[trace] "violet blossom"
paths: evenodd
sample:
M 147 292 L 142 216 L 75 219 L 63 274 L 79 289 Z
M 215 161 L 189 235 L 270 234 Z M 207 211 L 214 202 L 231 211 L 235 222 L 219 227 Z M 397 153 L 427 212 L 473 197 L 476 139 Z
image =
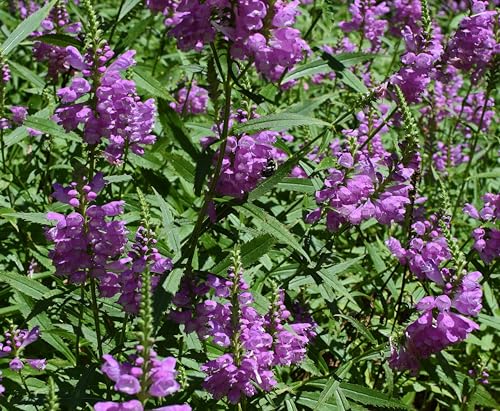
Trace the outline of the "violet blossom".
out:
M 23 369 L 26 362 L 32 369 L 41 370 L 45 369 L 46 363 L 46 359 L 32 359 L 22 358 L 22 352 L 26 347 L 39 339 L 40 334 L 40 330 L 38 326 L 31 328 L 31 330 L 14 328 L 4 333 L 4 342 L 0 344 L 0 358 L 10 357 L 12 358 L 9 363 L 9 368 L 14 371 L 19 372 Z M 2 391 L 0 387 L 0 395 Z
M 54 120 L 68 131 L 76 129 L 82 123 L 84 140 L 91 145 L 98 144 L 102 138 L 107 138 L 107 145 L 104 151 L 104 157 L 112 164 L 122 164 L 128 150 L 138 155 L 144 155 L 144 145 L 152 145 L 157 138 L 151 134 L 156 114 L 156 107 L 153 99 L 149 99 L 143 102 L 137 94 L 135 83 L 131 80 L 122 78 L 121 73 L 135 64 L 135 50 L 130 50 L 117 57 L 111 64 L 107 65 L 115 53 L 105 44 L 101 49 L 97 50 L 97 59 L 94 63 L 90 54 L 82 56 L 78 50 L 71 46 L 67 47 L 68 56 L 67 60 L 74 69 L 81 71 L 83 77 L 74 77 L 70 85 L 59 90 L 58 95 L 63 105 L 55 110 Z M 95 105 L 88 97 L 91 91 L 95 93 Z M 98 72 L 98 84 L 93 83 Z
M 209 98 L 207 90 L 198 86 L 196 81 L 192 81 L 190 86 L 181 88 L 177 95 L 177 101 L 170 103 L 170 107 L 180 114 L 201 114 L 206 112 Z
M 47 238 L 54 243 L 55 247 L 49 254 L 56 268 L 56 274 L 69 277 L 70 282 L 81 283 L 87 280 L 89 276 L 100 279 L 105 291 L 105 282 L 110 266 L 122 255 L 127 239 L 126 235 L 125 222 L 120 220 L 109 220 L 110 217 L 116 217 L 123 213 L 124 201 L 114 201 L 101 205 L 92 204 L 96 199 L 99 192 L 103 189 L 105 184 L 102 174 L 98 173 L 90 183 L 84 182 L 80 184 L 74 182 L 68 187 L 64 188 L 58 184 L 54 184 L 55 191 L 53 195 L 56 200 L 70 205 L 74 210 L 67 215 L 51 212 L 47 213 L 47 218 L 56 222 L 56 225 L 46 231 Z
M 472 233 L 474 240 L 474 248 L 479 254 L 481 258 L 484 262 L 489 263 L 496 259 L 500 256 L 500 229 L 492 226 L 494 223 L 497 227 L 500 220 L 500 194 L 488 193 L 482 196 L 483 203 L 483 207 L 479 210 L 471 204 L 465 204 L 463 211 L 472 218 L 482 223 L 482 225 L 474 229 Z M 489 226 L 485 225 L 489 222 Z

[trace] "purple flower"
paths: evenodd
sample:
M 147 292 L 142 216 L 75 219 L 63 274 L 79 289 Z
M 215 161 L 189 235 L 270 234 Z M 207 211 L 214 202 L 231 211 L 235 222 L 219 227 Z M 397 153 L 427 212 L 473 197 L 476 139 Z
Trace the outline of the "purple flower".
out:
M 68 55 L 67 60 L 73 68 L 81 71 L 83 77 L 75 77 L 69 87 L 60 88 L 57 93 L 63 105 L 55 110 L 54 120 L 68 131 L 73 130 L 83 124 L 83 139 L 89 144 L 97 144 L 104 138 L 108 139 L 104 155 L 111 164 L 119 164 L 123 162 L 126 149 L 137 155 L 144 155 L 144 145 L 152 145 L 157 138 L 151 134 L 156 115 L 156 107 L 153 98 L 142 102 L 137 93 L 135 83 L 131 80 L 122 78 L 121 73 L 135 64 L 134 56 L 136 51 L 130 50 L 117 57 L 107 68 L 106 65 L 115 54 L 106 44 L 98 50 L 95 62 L 92 53 L 88 53 L 83 57 L 76 48 L 70 46 L 66 48 Z M 85 101 L 81 103 L 73 103 L 78 99 L 87 95 L 91 90 L 95 90 L 95 101 Z M 92 80 L 91 85 L 87 79 Z
M 349 7 L 349 11 L 351 15 L 351 21 L 343 21 L 339 23 L 339 27 L 346 33 L 359 30 L 362 31 L 364 37 L 370 41 L 372 50 L 377 50 L 380 46 L 382 37 L 387 27 L 387 21 L 380 18 L 390 11 L 384 0 L 378 4 L 375 0 L 355 0 Z
M 406 52 L 401 58 L 403 65 L 399 72 L 393 75 L 390 82 L 399 86 L 408 102 L 416 102 L 420 101 L 422 93 L 425 91 L 436 71 L 433 66 L 439 59 L 443 51 L 443 48 L 440 41 L 442 36 L 439 32 L 437 26 L 433 31 L 432 38 L 426 39 L 421 29 L 412 29 L 408 26 L 401 32 L 406 44 Z
M 17 124 L 22 124 L 26 119 L 28 112 L 26 108 L 22 106 L 13 106 L 10 108 L 12 115 L 12 121 Z
M 156 288 L 160 278 L 160 275 L 172 269 L 172 264 L 171 259 L 163 257 L 154 246 L 156 242 L 151 231 L 148 233 L 146 229 L 142 226 L 137 229 L 134 243 L 131 250 L 126 258 L 117 261 L 107 268 L 116 271 L 116 273 L 108 272 L 108 276 L 100 288 L 103 293 L 107 296 L 112 296 L 118 293 L 121 293 L 118 301 L 124 308 L 126 312 L 134 314 L 138 312 L 141 296 L 140 292 L 141 288 L 141 275 L 147 268 L 152 275 L 151 279 L 152 291 Z
M 471 232 L 474 239 L 474 249 L 477 250 L 483 261 L 490 263 L 500 256 L 500 230 L 490 226 L 491 227 L 483 226 L 477 227 Z M 465 204 L 463 211 L 472 218 L 481 222 L 484 224 L 488 222 L 494 224 L 500 220 L 500 194 L 487 193 L 482 197 L 483 203 L 483 207 L 480 211 L 470 204 Z
M 175 370 L 176 359 L 172 357 L 168 357 L 163 359 L 159 359 L 155 351 L 150 349 L 148 359 L 143 358 L 143 347 L 138 345 L 136 348 L 136 354 L 129 357 L 129 362 L 119 363 L 112 355 L 103 355 L 104 363 L 101 368 L 102 372 L 115 383 L 114 390 L 131 395 L 147 391 L 152 397 L 161 398 L 172 394 L 180 389 L 180 385 L 175 380 L 177 373 Z M 130 401 L 126 403 L 119 403 L 109 402 L 96 404 L 96 410 L 128 410 L 128 407 L 136 406 L 136 402 Z M 145 380 L 142 378 L 144 361 L 149 361 L 147 369 L 149 373 Z M 179 405 L 179 410 L 190 410 L 189 405 Z M 141 386 L 141 381 L 146 381 L 147 385 L 145 388 Z
M 185 325 L 185 332 L 195 331 L 201 339 L 211 339 L 213 343 L 223 347 L 225 352 L 217 358 L 202 365 L 201 369 L 206 375 L 203 385 L 217 400 L 226 397 L 232 403 L 237 404 L 242 396 L 251 397 L 257 393 L 256 387 L 269 392 L 277 383 L 274 377 L 273 366 L 278 365 L 297 363 L 303 360 L 306 352 L 306 346 L 315 335 L 313 321 L 308 321 L 291 323 L 289 319 L 290 315 L 284 304 L 284 292 L 280 289 L 269 314 L 263 317 L 252 307 L 253 297 L 246 282 L 242 279 L 242 272 L 236 272 L 231 268 L 226 279 L 210 275 L 205 282 L 198 282 L 189 278 L 184 279 L 180 291 L 174 296 L 173 303 L 180 309 L 170 314 L 174 320 Z
M 99 402 L 94 405 L 94 410 L 97 411 L 145 411 L 140 401 L 136 400 L 131 400 L 122 403 L 114 402 Z
M 458 289 L 456 290 L 452 300 L 452 305 L 461 313 L 465 315 L 477 316 L 482 307 L 481 303 L 482 299 L 482 289 L 478 282 L 478 281 L 482 276 L 480 272 L 475 271 L 464 276 Z
M 9 362 L 9 368 L 14 371 L 18 372 L 19 371 L 24 367 L 24 363 L 17 357 L 16 357 Z
M 11 78 L 11 75 L 9 67 L 7 63 L 3 63 L 0 67 L 0 71 L 2 82 L 5 84 L 9 82 Z
M 476 323 L 461 315 L 451 312 L 451 301 L 448 296 L 442 295 L 437 297 L 425 297 L 418 302 L 417 309 L 422 312 L 421 316 L 414 322 L 408 326 L 406 330 L 403 344 L 398 349 L 392 345 L 391 350 L 391 356 L 389 363 L 392 368 L 403 370 L 409 369 L 415 374 L 417 373 L 421 359 L 427 358 L 431 355 L 440 351 L 450 345 L 455 344 L 467 338 L 468 334 L 480 328 Z
M 272 11 L 269 4 L 260 0 L 245 0 L 232 3 L 226 0 L 202 2 L 198 0 L 183 0 L 176 6 L 167 7 L 167 13 L 173 15 L 165 20 L 167 25 L 173 26 L 169 33 L 176 38 L 180 49 L 185 50 L 193 49 L 199 51 L 203 49 L 204 45 L 214 40 L 218 31 L 231 41 L 231 54 L 233 58 L 242 60 L 247 59 L 253 59 L 258 72 L 271 81 L 278 81 L 283 74 L 295 64 L 303 59 L 303 54 L 309 52 L 309 45 L 302 39 L 299 31 L 291 27 L 295 22 L 295 18 L 299 13 L 298 8 L 299 2 L 280 0 L 272 3 Z
M 9 368 L 14 371 L 20 371 L 23 369 L 26 361 L 33 369 L 40 370 L 44 370 L 46 363 L 46 359 L 23 359 L 21 354 L 25 347 L 39 339 L 40 333 L 39 327 L 35 326 L 31 330 L 14 328 L 11 330 L 4 333 L 4 342 L 0 344 L 0 358 L 7 357 L 12 357 L 9 363 Z
M 243 134 L 236 136 L 229 136 L 226 147 L 220 175 L 216 187 L 217 194 L 241 198 L 254 189 L 260 181 L 269 176 L 266 170 L 270 169 L 271 175 L 276 164 L 284 161 L 287 155 L 273 145 L 281 138 L 288 142 L 294 138 L 285 132 L 263 131 L 251 135 Z M 245 123 L 248 112 L 239 110 L 231 116 L 231 126 L 234 120 Z M 212 137 L 207 137 L 201 141 L 204 148 L 217 140 Z M 221 151 L 217 151 L 213 159 L 215 165 L 217 161 Z M 214 132 L 218 135 L 218 127 L 214 127 Z
M 196 81 L 192 81 L 190 87 L 184 87 L 180 89 L 177 95 L 177 102 L 170 103 L 170 107 L 180 114 L 188 113 L 189 114 L 201 114 L 206 112 L 209 98 L 207 90 L 197 85 Z
M 485 8 L 485 2 L 479 1 L 474 1 L 472 6 L 474 15 L 468 17 L 464 17 L 460 23 L 459 27 L 454 35 L 450 40 L 447 47 L 445 57 L 450 64 L 465 71 L 472 71 L 474 76 L 472 78 L 474 82 L 480 77 L 491 60 L 494 54 L 498 52 L 498 45 L 495 39 L 494 27 L 497 11 L 487 11 Z
M 122 254 L 127 241 L 125 225 L 124 221 L 116 220 L 108 221 L 109 217 L 114 217 L 123 212 L 123 201 L 113 202 L 99 206 L 92 204 L 95 200 L 99 191 L 104 187 L 102 175 L 98 174 L 90 184 L 83 183 L 79 185 L 75 182 L 68 187 L 64 188 L 58 184 L 54 185 L 54 198 L 69 205 L 77 210 L 67 215 L 56 213 L 48 213 L 47 218 L 56 222 L 55 226 L 46 231 L 47 238 L 55 244 L 55 248 L 50 252 L 50 257 L 53 261 L 58 275 L 69 276 L 70 281 L 76 283 L 84 282 L 90 275 L 101 280 L 103 291 L 108 275 L 108 265 L 118 259 Z M 82 210 L 79 208 L 84 202 L 88 206 Z
M 48 66 L 48 77 L 56 82 L 60 75 L 68 74 L 71 70 L 71 66 L 68 61 L 69 57 L 69 51 L 64 47 L 51 44 L 35 40 L 33 47 L 33 54 L 36 60 L 43 62 L 47 62 Z M 42 30 L 33 33 L 35 39 L 43 35 L 62 34 L 69 36 L 77 34 L 81 31 L 82 27 L 80 23 L 71 23 L 69 16 L 66 10 L 65 3 L 61 1 L 52 8 L 48 17 L 42 22 L 41 26 Z
M 403 221 L 406 207 L 410 203 L 409 194 L 412 187 L 411 178 L 413 174 L 419 167 L 420 159 L 417 153 L 400 160 L 386 151 L 381 140 L 381 134 L 389 130 L 382 124 L 383 120 L 370 118 L 362 112 L 357 116 L 360 123 L 357 129 L 343 130 L 345 135 L 358 143 L 361 148 L 353 155 L 349 146 L 338 143 L 332 146 L 332 156 L 338 166 L 328 169 L 329 174 L 324 181 L 323 188 L 315 193 L 316 203 L 321 207 L 313 211 L 306 216 L 306 221 L 310 223 L 321 219 L 322 209 L 325 210 L 327 228 L 331 231 L 337 231 L 342 224 L 358 225 L 371 218 L 375 218 L 380 224 L 388 224 Z M 371 127 L 377 128 L 377 124 L 381 126 L 380 132 L 373 136 L 368 144 Z M 382 105 L 382 111 L 386 113 L 386 107 Z

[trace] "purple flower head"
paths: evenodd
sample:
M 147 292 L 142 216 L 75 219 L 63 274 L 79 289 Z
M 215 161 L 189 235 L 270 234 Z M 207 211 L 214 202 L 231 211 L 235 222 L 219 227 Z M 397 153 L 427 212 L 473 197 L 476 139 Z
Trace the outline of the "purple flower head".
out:
M 52 8 L 48 17 L 41 23 L 41 30 L 33 33 L 35 40 L 33 50 L 33 54 L 36 60 L 48 63 L 48 76 L 52 81 L 56 82 L 60 76 L 72 72 L 72 66 L 69 61 L 71 60 L 71 51 L 64 47 L 46 43 L 41 40 L 36 40 L 39 37 L 44 35 L 63 34 L 71 37 L 77 34 L 81 31 L 82 27 L 80 23 L 72 23 L 66 10 L 65 2 L 60 2 Z
M 3 63 L 0 67 L 1 81 L 5 84 L 9 82 L 11 78 L 11 75 L 9 67 L 7 64 L 8 63 Z
M 304 315 L 301 322 L 290 322 L 291 315 L 284 305 L 284 294 L 282 290 L 277 292 L 275 302 L 269 314 L 263 316 L 252 307 L 253 297 L 248 284 L 244 281 L 242 272 L 231 267 L 226 278 L 209 275 L 205 282 L 197 282 L 193 279 L 184 279 L 180 290 L 174 297 L 173 302 L 179 309 L 170 315 L 176 321 L 185 325 L 186 332 L 195 331 L 201 339 L 210 339 L 214 343 L 224 348 L 224 354 L 202 365 L 201 370 L 207 375 L 202 386 L 217 399 L 227 397 L 228 401 L 235 404 L 243 397 L 251 397 L 257 393 L 257 387 L 265 391 L 270 391 L 277 383 L 274 377 L 273 366 L 296 363 L 304 359 L 307 344 L 315 335 L 315 323 Z
M 139 400 L 132 400 L 121 403 L 108 401 L 109 402 L 99 402 L 94 405 L 94 410 L 97 411 L 144 411 L 144 408 Z
M 267 80 L 278 81 L 285 72 L 302 59 L 305 53 L 309 52 L 309 46 L 301 37 L 300 32 L 292 27 L 298 14 L 299 1 L 292 1 L 280 0 L 273 2 L 272 7 L 260 0 L 249 0 L 233 3 L 226 0 L 202 2 L 198 0 L 183 0 L 178 5 L 167 7 L 167 12 L 171 17 L 166 18 L 165 23 L 173 28 L 168 33 L 176 38 L 179 48 L 183 50 L 193 49 L 199 52 L 208 43 L 213 41 L 218 31 L 231 42 L 231 54 L 233 58 L 241 60 L 248 59 L 253 59 L 256 68 Z
M 498 12 L 496 11 L 488 11 L 484 9 L 484 3 L 480 1 L 474 1 L 473 6 L 474 14 L 469 17 L 464 17 L 460 23 L 459 27 L 454 35 L 450 40 L 447 47 L 445 57 L 448 62 L 455 67 L 465 71 L 472 71 L 472 77 L 473 81 L 477 81 L 484 71 L 495 53 L 498 53 L 498 45 L 495 39 L 494 27 Z
M 209 98 L 207 90 L 197 85 L 196 81 L 192 81 L 190 87 L 184 87 L 180 89 L 177 95 L 177 102 L 170 103 L 170 107 L 180 114 L 186 113 L 191 114 L 201 114 L 206 112 Z
M 172 357 L 168 357 L 164 359 L 159 359 L 155 351 L 150 349 L 148 358 L 143 357 L 144 347 L 138 345 L 136 348 L 136 354 L 129 357 L 129 362 L 119 363 L 112 355 L 103 355 L 104 363 L 100 370 L 115 383 L 114 390 L 131 395 L 147 391 L 152 397 L 161 398 L 172 394 L 180 389 L 180 385 L 175 380 L 177 373 L 175 369 L 176 360 Z M 109 402 L 105 403 L 98 403 L 100 408 L 104 410 L 109 409 L 115 410 L 111 407 L 123 407 L 115 409 L 121 410 L 129 408 L 122 408 L 128 403 L 118 403 Z M 143 379 L 144 366 L 144 361 L 148 361 L 148 375 L 146 379 Z M 147 387 L 141 387 L 142 381 L 146 381 Z M 179 408 L 189 410 L 189 406 L 179 406 L 184 408 Z
M 258 183 L 273 173 L 277 164 L 283 162 L 286 158 L 286 154 L 273 145 L 281 138 L 286 141 L 290 141 L 294 138 L 285 132 L 263 131 L 251 135 L 243 134 L 236 136 L 229 136 L 226 147 L 220 175 L 216 187 L 216 192 L 222 196 L 226 195 L 237 198 L 241 198 L 254 189 Z M 239 110 L 231 117 L 231 126 L 235 121 L 246 122 L 248 115 L 247 111 Z M 206 147 L 217 139 L 210 137 L 202 138 L 202 144 Z M 217 163 L 221 151 L 217 151 L 212 162 Z M 217 136 L 218 127 L 213 128 Z
M 401 58 L 403 65 L 399 72 L 393 75 L 390 82 L 399 86 L 408 102 L 420 102 L 421 96 L 426 89 L 435 73 L 434 65 L 439 59 L 443 51 L 441 43 L 441 35 L 437 27 L 433 30 L 432 39 L 426 39 L 420 29 L 413 29 L 409 25 L 401 32 L 406 43 L 406 52 Z
M 28 112 L 26 108 L 22 106 L 13 106 L 10 108 L 12 115 L 12 121 L 17 124 L 22 124 L 26 119 Z
M 338 24 L 341 30 L 347 33 L 354 31 L 362 31 L 364 38 L 370 41 L 372 50 L 377 50 L 380 46 L 382 37 L 387 27 L 387 22 L 381 17 L 388 13 L 389 9 L 384 1 L 378 3 L 374 0 L 355 0 L 349 7 L 349 11 L 351 15 L 351 21 L 343 21 Z
M 333 145 L 331 155 L 337 164 L 335 168 L 328 169 L 329 174 L 324 181 L 323 188 L 315 193 L 316 201 L 320 208 L 313 211 L 306 217 L 306 221 L 311 222 L 319 220 L 324 209 L 327 227 L 330 231 L 336 231 L 344 224 L 358 225 L 367 220 L 374 217 L 380 224 L 389 224 L 403 221 L 406 207 L 410 202 L 409 196 L 412 186 L 411 177 L 419 167 L 420 159 L 418 152 L 401 160 L 386 151 L 381 140 L 381 135 L 389 130 L 382 119 L 374 118 L 362 112 L 357 116 L 360 123 L 357 129 L 344 130 L 343 134 L 359 144 L 360 148 L 353 156 L 351 147 L 344 143 Z M 377 128 L 380 124 L 379 133 L 369 138 L 371 127 Z M 387 113 L 387 107 L 381 106 L 382 113 Z
M 89 205 L 97 198 L 97 194 L 104 186 L 103 176 L 99 174 L 89 183 L 79 184 L 75 182 L 65 188 L 59 185 L 54 185 L 55 192 L 53 196 L 60 201 L 68 204 L 77 210 L 66 215 L 55 213 L 48 213 L 47 218 L 54 221 L 56 225 L 46 230 L 46 237 L 56 245 L 49 255 L 56 268 L 56 274 L 64 276 L 68 276 L 71 282 L 80 283 L 86 280 L 89 275 L 99 279 L 103 288 L 108 276 L 108 265 L 120 258 L 127 242 L 127 232 L 125 228 L 125 222 L 117 219 L 109 220 L 109 217 L 116 217 L 123 212 L 123 201 L 112 202 L 99 206 L 93 204 L 85 208 L 79 208 L 84 204 Z
M 483 207 L 479 210 L 471 204 L 465 204 L 463 211 L 472 218 L 481 222 L 481 226 L 476 228 L 471 232 L 474 239 L 474 249 L 477 251 L 484 262 L 490 263 L 500 256 L 500 229 L 491 226 L 500 220 L 500 194 L 487 193 L 482 197 L 483 203 Z M 489 222 L 489 226 L 485 225 Z
M 465 315 L 477 316 L 482 307 L 481 303 L 482 299 L 482 289 L 478 282 L 482 276 L 480 272 L 475 271 L 464 276 L 460 284 L 453 297 L 452 303 L 454 308 L 461 313 Z
M 108 296 L 112 296 L 118 293 L 121 293 L 118 301 L 124 308 L 126 312 L 136 314 L 139 308 L 141 295 L 140 292 L 142 285 L 141 276 L 145 269 L 150 269 L 152 290 L 156 288 L 160 278 L 160 275 L 172 269 L 172 263 L 170 259 L 162 256 L 154 246 L 156 242 L 152 232 L 148 232 L 145 228 L 141 226 L 137 230 L 134 243 L 126 258 L 118 261 L 112 266 L 107 267 L 110 269 L 115 269 L 119 274 L 108 273 L 108 279 L 101 287 L 101 292 Z
M 81 71 L 82 77 L 75 77 L 69 87 L 62 88 L 57 92 L 62 104 L 55 112 L 53 119 L 69 132 L 83 125 L 83 136 L 86 143 L 93 145 L 100 143 L 103 138 L 108 141 L 104 153 L 106 159 L 112 164 L 122 164 L 126 149 L 137 155 L 144 155 L 144 146 L 153 144 L 157 138 L 151 134 L 154 125 L 156 114 L 156 107 L 153 99 L 142 101 L 137 93 L 135 83 L 130 80 L 122 78 L 122 72 L 135 64 L 135 50 L 130 50 L 117 57 L 111 64 L 107 65 L 114 55 L 112 51 L 106 43 L 102 48 L 98 49 L 95 58 L 93 53 L 88 53 L 82 56 L 78 50 L 71 46 L 66 48 L 68 55 L 67 61 L 76 70 Z M 91 90 L 95 91 L 95 100 L 91 101 L 88 97 Z M 75 103 L 81 97 L 83 102 Z

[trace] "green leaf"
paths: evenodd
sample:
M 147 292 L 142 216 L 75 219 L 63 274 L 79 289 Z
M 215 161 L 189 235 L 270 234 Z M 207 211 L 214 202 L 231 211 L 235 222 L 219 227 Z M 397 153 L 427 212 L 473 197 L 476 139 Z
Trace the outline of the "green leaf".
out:
M 47 134 L 67 140 L 81 142 L 81 138 L 79 138 L 77 134 L 73 132 L 66 132 L 63 127 L 62 127 L 51 120 L 39 117 L 36 117 L 36 115 L 32 115 L 27 118 L 24 123 L 24 126 L 32 128 L 41 132 Z
M 19 143 L 20 142 L 29 135 L 27 130 L 26 127 L 22 126 L 15 129 L 5 137 L 5 146 L 8 147 Z
M 166 91 L 166 87 L 153 77 L 144 69 L 140 67 L 135 67 L 134 70 L 134 76 L 133 76 L 138 88 L 142 89 L 151 95 L 168 101 L 174 101 L 173 97 Z
M 294 250 L 298 252 L 309 262 L 311 262 L 309 256 L 301 246 L 294 236 L 282 223 L 262 209 L 254 204 L 249 203 L 242 206 L 234 207 L 238 210 L 240 210 L 245 214 L 260 221 L 262 230 L 273 236 L 277 240 L 283 244 L 291 246 Z
M 307 76 L 324 73 L 331 71 L 331 66 L 323 59 L 310 62 L 296 68 L 284 77 L 283 82 L 294 80 Z M 376 56 L 375 54 L 357 53 L 344 53 L 333 56 L 336 62 L 342 63 L 337 65 L 338 71 L 342 70 L 346 67 L 354 65 L 372 59 Z
M 335 275 L 330 275 L 325 273 L 325 270 L 319 270 L 318 274 L 332 290 L 334 292 L 341 295 L 353 304 L 356 311 L 361 309 L 351 294 L 351 292 L 337 279 Z
M 45 82 L 35 73 L 24 66 L 17 63 L 11 60 L 10 59 L 8 63 L 13 73 L 18 75 L 28 81 L 36 87 L 41 88 L 45 87 Z
M 119 22 L 138 4 L 139 4 L 141 0 L 125 0 L 122 7 L 119 15 L 117 21 Z
M 265 234 L 256 237 L 248 242 L 244 243 L 241 247 L 240 253 L 243 267 L 248 267 L 255 263 L 259 258 L 268 253 L 276 241 L 270 234 Z M 231 257 L 229 254 L 225 259 L 218 263 L 211 271 L 216 274 L 223 274 L 231 265 Z
M 159 100 L 159 119 L 165 134 L 173 140 L 177 142 L 180 147 L 194 160 L 197 161 L 200 151 L 198 147 L 194 145 L 182 121 L 179 116 L 174 110 L 170 108 L 165 100 Z
M 347 411 L 351 409 L 351 407 L 349 403 L 342 390 L 341 389 L 336 389 L 335 392 L 334 391 L 336 403 L 340 411 Z
M 39 313 L 29 321 L 29 325 L 32 327 L 37 325 L 40 326 L 41 332 L 41 339 L 45 341 L 64 356 L 69 361 L 74 365 L 77 363 L 74 355 L 62 338 L 54 332 L 55 327 L 54 326 L 46 313 L 42 312 Z M 18 294 L 23 303 L 23 305 L 28 307 L 31 311 L 35 308 L 35 304 L 30 297 L 22 294 Z
M 0 272 L 0 282 L 4 282 L 8 284 L 11 288 L 20 292 L 36 300 L 40 300 L 44 298 L 51 290 L 42 284 L 26 276 L 15 273 L 9 272 Z
M 109 183 L 118 183 L 125 182 L 133 180 L 133 178 L 132 176 L 127 174 L 122 174 L 124 175 L 117 175 L 105 176 L 104 179 Z
M 166 234 L 167 238 L 167 242 L 170 248 L 176 253 L 180 252 L 181 247 L 179 235 L 177 230 L 174 225 L 174 220 L 172 214 L 168 205 L 161 195 L 153 188 L 154 193 L 159 205 L 161 213 L 162 219 L 163 228 Z
M 73 46 L 78 48 L 82 48 L 83 43 L 76 38 L 68 35 L 62 34 L 47 34 L 40 36 L 36 37 L 36 40 L 45 43 L 62 47 Z
M 320 395 L 320 396 L 313 410 L 313 411 L 317 411 L 323 408 L 323 407 L 328 401 L 339 387 L 340 383 L 339 381 L 333 378 L 331 378 L 326 384 Z
M 359 385 L 342 382 L 340 386 L 345 396 L 350 399 L 358 402 L 364 405 L 369 405 L 379 407 L 402 409 L 408 409 L 407 405 L 397 400 L 393 399 L 378 391 L 365 387 Z
M 173 153 L 169 153 L 167 156 L 169 163 L 182 178 L 188 182 L 192 184 L 195 180 L 195 167 L 192 162 L 189 161 L 182 156 L 178 154 Z
M 285 178 L 278 184 L 278 188 L 285 190 L 313 194 L 316 190 L 311 180 L 303 178 Z
M 277 114 L 273 114 L 250 120 L 244 123 L 240 123 L 232 128 L 232 133 L 247 133 L 252 131 L 267 130 L 279 130 L 277 131 L 286 130 L 298 126 L 329 126 L 330 124 L 322 120 L 307 116 L 305 116 L 293 113 L 281 113 Z
M 500 323 L 497 317 L 490 316 L 485 314 L 479 314 L 478 317 L 480 325 L 493 328 L 497 330 L 500 330 Z
M 350 259 L 330 267 L 323 269 L 324 272 L 329 276 L 344 272 L 352 266 L 359 262 L 360 260 L 364 258 L 365 257 L 359 257 L 351 259 Z
M 24 221 L 45 225 L 49 225 L 50 223 L 46 216 L 46 213 L 38 213 L 32 212 L 34 213 L 24 212 L 14 212 L 12 213 L 4 213 L 0 214 L 1 217 L 8 217 L 13 218 L 20 219 Z
M 315 74 L 323 73 L 331 71 L 331 70 L 327 63 L 323 60 L 316 60 L 300 66 L 295 69 L 288 74 L 284 77 L 283 82 L 291 81 L 307 76 L 311 76 Z
M 475 404 L 496 409 L 500 408 L 500 405 L 490 393 L 481 385 L 477 385 L 475 391 L 469 400 Z
M 377 344 L 376 340 L 366 326 L 359 321 L 352 317 L 347 315 L 339 314 L 335 314 L 334 317 L 339 317 L 343 318 L 348 321 L 362 334 L 373 344 Z
M 16 28 L 8 37 L 0 47 L 0 55 L 7 56 L 11 52 L 25 39 L 33 32 L 37 30 L 42 21 L 46 18 L 53 6 L 56 4 L 57 0 L 53 0 L 31 15 L 19 24 Z
M 340 79 L 343 83 L 353 89 L 353 90 L 363 94 L 365 94 L 370 93 L 368 89 L 362 81 L 354 74 L 350 71 L 348 70 L 344 70 L 341 74 Z
M 169 273 L 163 286 L 164 290 L 171 294 L 175 294 L 178 290 L 179 288 L 180 282 L 185 272 L 181 269 L 174 269 Z

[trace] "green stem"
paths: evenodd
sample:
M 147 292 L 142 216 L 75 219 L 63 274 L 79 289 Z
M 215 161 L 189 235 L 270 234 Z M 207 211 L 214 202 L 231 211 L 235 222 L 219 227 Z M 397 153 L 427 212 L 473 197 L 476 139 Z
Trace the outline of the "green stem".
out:
M 103 353 L 101 336 L 99 316 L 99 311 L 97 302 L 96 289 L 96 282 L 94 278 L 90 276 L 91 291 L 92 303 L 92 308 L 94 320 L 96 331 L 96 336 L 98 348 L 99 358 L 103 358 Z
M 125 1 L 126 0 L 121 0 L 118 11 L 115 18 L 111 31 L 109 38 L 109 44 L 113 43 L 112 42 L 112 39 L 116 29 L 120 15 L 124 5 Z
M 189 241 L 190 243 L 188 258 L 187 263 L 188 270 L 192 269 L 191 265 L 198 240 L 201 234 L 201 229 L 203 225 L 204 218 L 207 212 L 208 207 L 210 203 L 215 196 L 215 192 L 221 170 L 227 144 L 227 140 L 229 128 L 229 124 L 231 105 L 231 79 L 229 72 L 232 62 L 228 46 L 227 54 L 226 55 L 228 72 L 225 77 L 224 82 L 224 91 L 225 99 L 223 121 L 223 125 L 221 137 L 221 144 L 219 150 L 219 154 L 216 166 L 208 192 L 206 195 L 191 237 Z M 219 58 L 214 45 L 211 44 L 212 51 L 218 66 L 220 67 Z
M 80 355 L 80 346 L 81 330 L 83 318 L 84 304 L 84 283 L 82 283 L 80 287 L 80 306 L 78 322 L 78 327 L 76 335 L 76 342 L 75 355 L 77 367 L 79 365 Z

